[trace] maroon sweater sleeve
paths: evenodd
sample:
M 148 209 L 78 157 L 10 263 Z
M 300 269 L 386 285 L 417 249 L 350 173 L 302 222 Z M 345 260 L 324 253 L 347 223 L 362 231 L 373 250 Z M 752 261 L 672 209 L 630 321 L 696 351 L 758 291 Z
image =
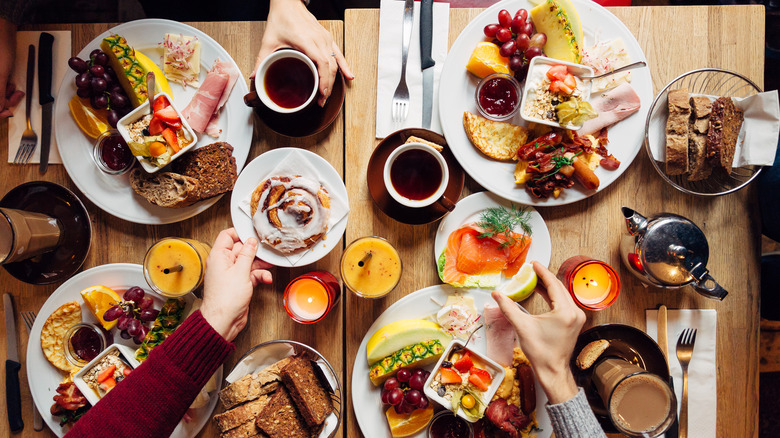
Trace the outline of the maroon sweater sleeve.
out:
M 109 436 L 114 437 L 166 437 L 170 435 L 207 381 L 235 347 L 219 335 L 197 310 L 161 345 L 152 350 L 147 360 L 131 373 L 80 419 L 67 434 L 68 438 Z

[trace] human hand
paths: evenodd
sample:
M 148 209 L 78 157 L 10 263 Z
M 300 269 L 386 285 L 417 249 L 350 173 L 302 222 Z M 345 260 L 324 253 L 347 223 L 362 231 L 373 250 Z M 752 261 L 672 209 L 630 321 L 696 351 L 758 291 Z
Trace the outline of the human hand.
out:
M 585 314 L 574 302 L 563 284 L 546 268 L 538 262 L 533 262 L 534 270 L 542 281 L 544 288 L 537 288 L 537 293 L 544 298 L 551 307 L 551 311 L 538 315 L 530 315 L 521 311 L 516 304 L 504 294 L 494 291 L 492 296 L 516 331 L 523 351 L 531 363 L 537 377 L 551 404 L 557 404 L 568 400 L 575 396 L 578 390 L 569 367 L 569 362 L 576 340 L 585 321 Z
M 317 66 L 319 78 L 319 93 L 318 104 L 323 107 L 331 93 L 338 69 L 340 69 L 346 79 L 351 80 L 355 77 L 349 67 L 344 56 L 328 31 L 320 25 L 301 0 L 271 0 L 266 28 L 262 39 L 261 46 L 253 72 L 250 77 L 254 78 L 260 64 L 268 55 L 281 48 L 293 48 L 301 51 L 314 61 Z
M 16 37 L 16 26 L 4 19 L 0 18 L 0 118 L 7 118 L 13 115 L 10 108 L 15 107 L 21 100 L 25 93 L 20 90 L 17 90 L 15 84 L 9 81 L 11 73 L 13 69 L 15 59 Z
M 272 282 L 272 274 L 267 270 L 272 265 L 255 258 L 258 243 L 255 238 L 248 239 L 246 243 L 242 244 L 235 230 L 231 228 L 221 232 L 217 237 L 206 261 L 203 304 L 200 309 L 203 316 L 216 331 L 228 341 L 232 341 L 246 325 L 248 310 L 254 287 L 261 283 L 268 284 Z

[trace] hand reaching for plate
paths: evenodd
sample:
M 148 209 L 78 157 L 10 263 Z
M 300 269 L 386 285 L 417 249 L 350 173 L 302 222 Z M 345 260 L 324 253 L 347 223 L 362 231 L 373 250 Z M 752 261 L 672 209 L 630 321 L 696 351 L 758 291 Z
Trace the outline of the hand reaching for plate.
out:
M 538 315 L 530 315 L 521 311 L 515 303 L 504 294 L 494 291 L 492 296 L 504 314 L 514 327 L 519 339 L 521 347 L 529 360 L 541 385 L 547 396 L 550 404 L 557 404 L 568 400 L 575 396 L 578 390 L 569 367 L 569 362 L 576 340 L 585 321 L 585 313 L 578 308 L 562 283 L 546 268 L 538 262 L 533 262 L 534 270 L 542 281 L 544 288 L 537 286 L 537 291 L 551 307 L 551 311 Z
M 250 77 L 254 77 L 262 60 L 275 51 L 281 48 L 293 48 L 301 51 L 311 58 L 317 66 L 319 74 L 319 89 L 320 93 L 318 104 L 323 107 L 331 93 L 338 69 L 340 69 L 346 79 L 350 80 L 354 77 L 343 55 L 328 31 L 320 25 L 301 0 L 271 0 L 266 27 L 254 70 Z
M 16 26 L 4 19 L 0 18 L 0 118 L 6 118 L 12 116 L 11 108 L 17 105 L 25 94 L 21 90 L 17 90 L 15 85 L 9 81 L 11 73 L 13 69 L 15 58 L 16 36 Z
M 249 306 L 252 296 L 254 287 L 261 283 L 268 284 L 272 282 L 272 274 L 267 270 L 272 265 L 255 258 L 258 242 L 252 237 L 243 245 L 235 230 L 231 228 L 220 232 L 206 261 L 203 303 L 200 310 L 203 316 L 216 331 L 228 341 L 232 341 L 246 324 Z

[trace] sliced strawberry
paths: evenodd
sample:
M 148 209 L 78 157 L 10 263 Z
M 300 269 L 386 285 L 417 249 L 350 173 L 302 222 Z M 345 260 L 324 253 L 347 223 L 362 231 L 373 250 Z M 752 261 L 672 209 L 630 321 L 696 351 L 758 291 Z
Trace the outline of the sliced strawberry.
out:
M 457 361 L 453 363 L 453 367 L 462 373 L 466 373 L 473 366 L 473 362 L 470 357 L 470 352 L 466 350 L 466 353 Z
M 156 97 L 154 101 L 153 108 L 154 112 L 160 111 L 161 110 L 169 106 L 170 106 L 170 104 L 165 96 L 160 95 Z
M 573 89 L 567 86 L 564 82 L 560 81 L 553 81 L 550 85 L 549 90 L 554 93 L 565 95 L 570 95 L 573 91 Z
M 107 393 L 116 386 L 117 383 L 113 377 L 112 377 L 99 384 L 100 389 Z
M 172 129 L 167 127 L 162 131 L 162 135 L 168 145 L 172 148 L 174 153 L 177 153 L 180 149 L 176 132 Z
M 563 81 L 565 85 L 573 90 L 577 87 L 576 81 L 573 75 L 569 74 L 568 74 Z
M 479 376 L 475 374 L 471 374 L 468 379 L 471 384 L 472 384 L 480 390 L 483 391 L 487 391 L 489 387 L 489 381 L 485 381 Z
M 165 129 L 165 124 L 157 117 L 153 116 L 149 124 L 148 130 L 151 135 L 158 135 L 162 134 L 164 127 Z
M 111 365 L 105 369 L 98 374 L 97 379 L 96 377 L 97 382 L 101 383 L 105 381 L 110 377 L 111 377 L 116 369 L 116 365 Z
M 557 80 L 564 80 L 567 74 L 569 74 L 566 66 L 564 65 L 554 65 L 548 70 L 546 74 L 548 78 L 552 81 Z
M 130 374 L 132 370 L 128 367 L 125 367 L 122 372 L 125 377 L 129 375 Z
M 481 378 L 481 379 L 489 384 L 492 382 L 492 377 L 489 372 L 483 369 L 476 367 L 472 367 L 469 371 L 470 375 L 475 375 Z
M 458 384 L 462 383 L 462 379 L 460 375 L 455 371 L 451 369 L 447 368 L 440 368 L 441 384 L 449 384 L 454 383 Z
M 162 109 L 154 112 L 154 117 L 155 116 L 165 123 L 171 125 L 178 123 L 181 123 L 179 116 L 172 106 L 167 107 Z

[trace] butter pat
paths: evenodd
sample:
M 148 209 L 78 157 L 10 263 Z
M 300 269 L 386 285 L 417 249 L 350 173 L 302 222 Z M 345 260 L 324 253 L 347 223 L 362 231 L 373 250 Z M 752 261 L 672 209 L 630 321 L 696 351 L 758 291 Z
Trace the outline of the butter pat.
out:
M 200 72 L 200 58 L 201 46 L 197 37 L 193 36 L 186 36 L 179 34 L 166 34 L 162 43 L 163 49 L 163 72 L 168 80 L 179 83 L 184 86 L 189 85 L 195 87 L 199 86 L 198 80 Z

